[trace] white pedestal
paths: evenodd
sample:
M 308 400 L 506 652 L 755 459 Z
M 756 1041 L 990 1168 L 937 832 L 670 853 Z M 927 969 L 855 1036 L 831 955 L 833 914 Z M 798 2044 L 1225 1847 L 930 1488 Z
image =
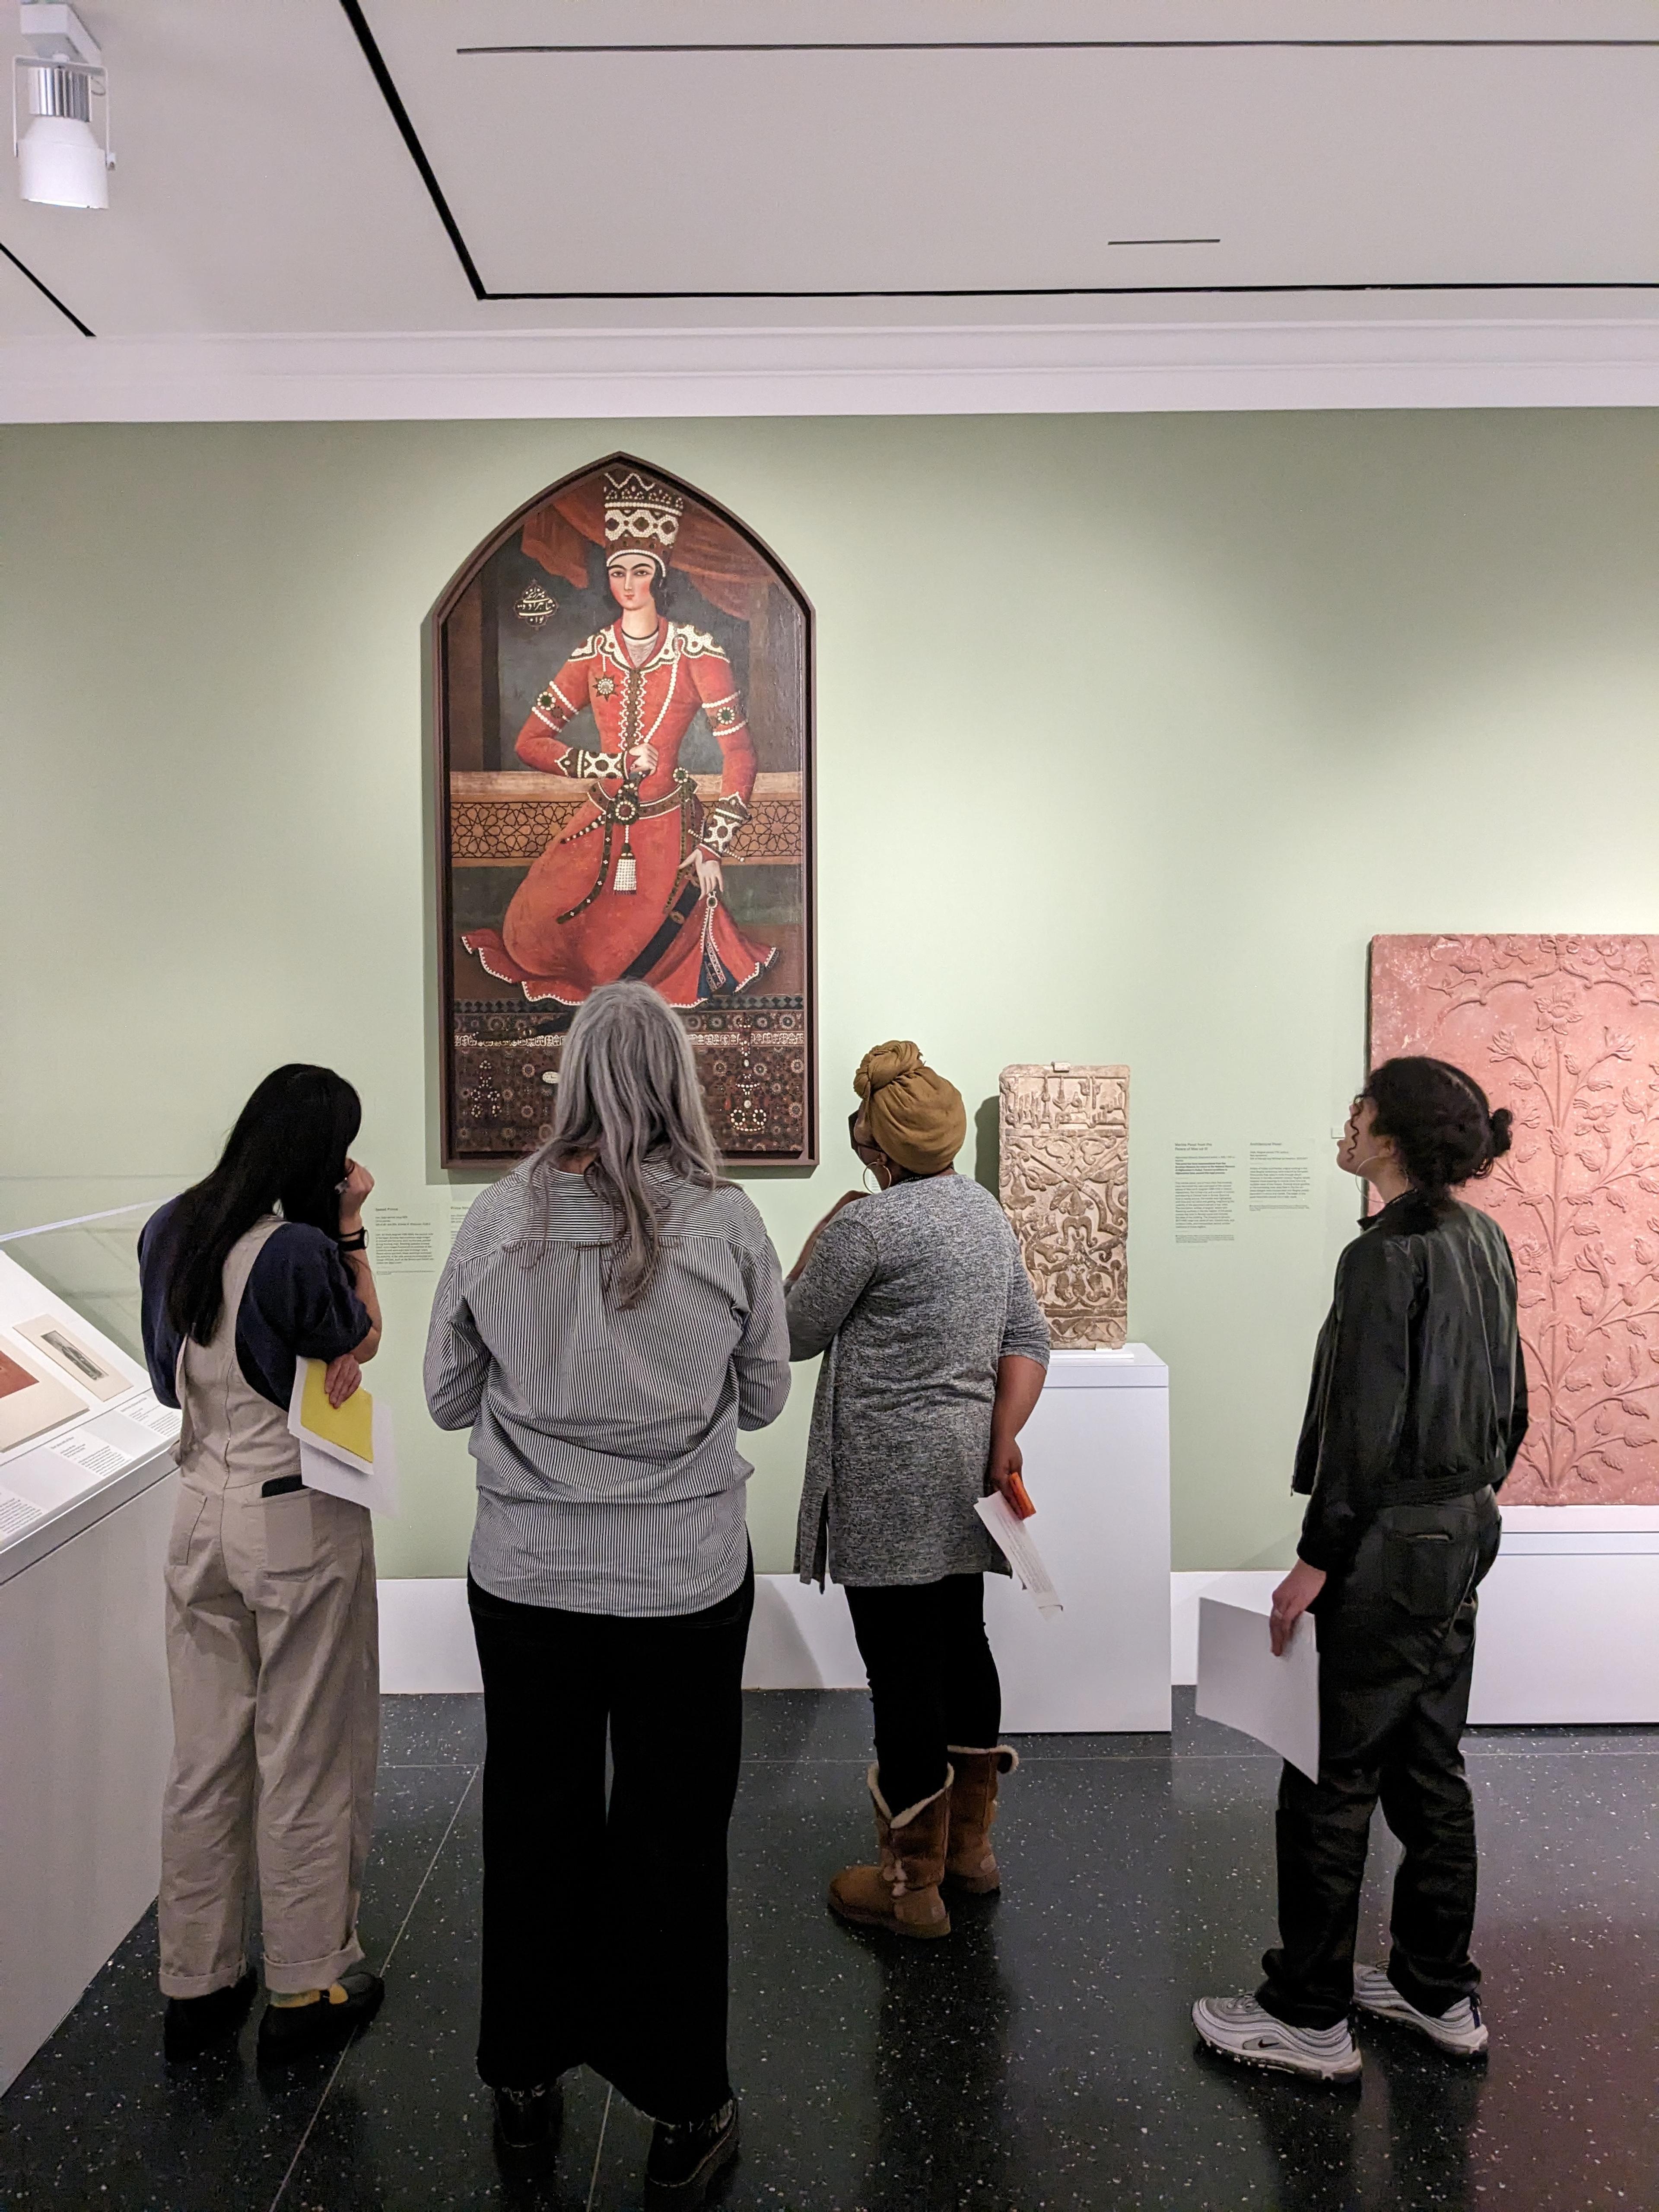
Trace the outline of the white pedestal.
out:
M 1506 1510 L 1501 1553 L 1481 1588 L 1469 1718 L 1477 1726 L 1651 1724 L 1659 1721 L 1659 1511 L 1649 1508 L 1553 1509 L 1521 1507 Z M 1265 1611 L 1283 1570 L 1176 1574 L 1172 1578 L 1175 1680 L 1185 1683 L 1195 1680 L 1197 1608 L 1202 1594 Z
M 1002 1577 L 987 1577 L 987 1623 L 1003 1683 L 1005 1728 L 1030 1733 L 1165 1731 L 1170 1725 L 1168 1368 L 1145 1345 L 1116 1352 L 1055 1352 L 1044 1393 L 1022 1437 L 1028 1486 L 1038 1512 L 1030 1528 L 1066 1607 L 1062 1617 L 1046 1622 L 1018 1587 Z M 750 1688 L 862 1687 L 865 1680 L 843 1596 L 781 1577 L 761 1577 L 744 1682 Z
M 1500 1556 L 1481 1588 L 1470 1719 L 1474 1725 L 1572 1725 L 1659 1723 L 1659 1533 L 1651 1513 L 1608 1507 L 1580 1510 L 1577 1526 L 1564 1525 L 1571 1509 L 1513 1509 L 1506 1514 Z M 1586 1526 L 1591 1510 L 1601 1517 L 1601 1527 Z
M 168 1449 L 161 1447 L 32 1540 L 27 1561 L 0 1581 L 0 2089 L 6 2087 L 65 2016 L 156 1895 L 161 1794 L 173 1742 L 163 1638 L 163 1570 L 177 1480 Z M 46 1549 L 71 1518 L 82 1525 Z

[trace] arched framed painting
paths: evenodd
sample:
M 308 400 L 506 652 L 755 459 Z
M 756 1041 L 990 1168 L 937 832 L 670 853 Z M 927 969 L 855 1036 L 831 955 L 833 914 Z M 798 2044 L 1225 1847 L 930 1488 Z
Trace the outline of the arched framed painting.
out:
M 812 823 L 812 614 L 788 572 L 744 524 L 706 495 L 648 462 L 619 453 L 559 482 L 518 511 L 469 557 L 433 611 L 443 1157 L 445 1165 L 511 1164 L 549 1135 L 564 1033 L 591 990 L 623 977 L 648 981 L 679 1011 L 690 1033 L 717 1145 L 734 1164 L 814 1164 L 816 1158 Z

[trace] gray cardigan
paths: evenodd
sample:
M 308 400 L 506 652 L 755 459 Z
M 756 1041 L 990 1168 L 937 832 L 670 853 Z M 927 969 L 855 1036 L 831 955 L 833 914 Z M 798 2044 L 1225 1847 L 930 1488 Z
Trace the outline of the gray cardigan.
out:
M 1008 1569 L 973 1509 L 985 1492 L 998 1360 L 1016 1353 L 1048 1364 L 1050 1338 L 1011 1227 L 996 1200 L 977 1183 L 954 1174 L 900 1184 L 846 1208 L 826 1225 L 787 1301 L 791 1359 L 825 1352 L 811 1419 L 795 1559 L 800 1578 L 871 1587 L 925 1583 L 956 1573 Z

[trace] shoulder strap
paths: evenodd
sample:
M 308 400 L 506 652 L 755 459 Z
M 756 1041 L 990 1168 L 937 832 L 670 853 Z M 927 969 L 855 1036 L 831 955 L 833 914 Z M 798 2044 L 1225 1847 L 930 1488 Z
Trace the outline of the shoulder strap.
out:
M 233 1247 L 225 1261 L 223 1278 L 223 1312 L 230 1314 L 234 1328 L 252 1269 L 267 1242 L 283 1224 L 281 1218 L 271 1214 L 257 1223 Z
M 262 1218 L 233 1246 L 223 1265 L 221 1326 L 228 1319 L 230 1339 L 228 1352 L 233 1362 L 235 1357 L 234 1330 L 240 1307 L 253 1267 L 269 1238 L 283 1224 L 280 1217 L 271 1214 Z M 175 1462 L 182 1465 L 195 1440 L 185 1378 L 185 1359 L 190 1340 L 187 1335 L 180 1342 L 175 1362 L 175 1392 L 181 1411 L 181 1428 L 175 1450 Z

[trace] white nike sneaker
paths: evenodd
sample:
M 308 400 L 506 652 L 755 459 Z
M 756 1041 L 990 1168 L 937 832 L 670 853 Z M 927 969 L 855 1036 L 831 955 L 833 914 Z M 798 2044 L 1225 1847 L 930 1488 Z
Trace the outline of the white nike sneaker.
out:
M 1440 2016 L 1431 2015 L 1414 2007 L 1396 1990 L 1383 1970 L 1362 1964 L 1354 1970 L 1355 2003 L 1367 2012 L 1413 2028 L 1443 2051 L 1457 2055 L 1474 2056 L 1486 2051 L 1489 2035 L 1476 1998 L 1466 1996 Z
M 1221 2054 L 1246 2063 L 1329 2081 L 1348 2080 L 1358 2075 L 1363 2061 L 1346 2021 L 1329 2029 L 1319 2030 L 1294 2027 L 1269 2014 L 1253 1997 L 1221 1997 L 1197 2000 L 1193 2008 L 1193 2022 L 1205 2043 Z

